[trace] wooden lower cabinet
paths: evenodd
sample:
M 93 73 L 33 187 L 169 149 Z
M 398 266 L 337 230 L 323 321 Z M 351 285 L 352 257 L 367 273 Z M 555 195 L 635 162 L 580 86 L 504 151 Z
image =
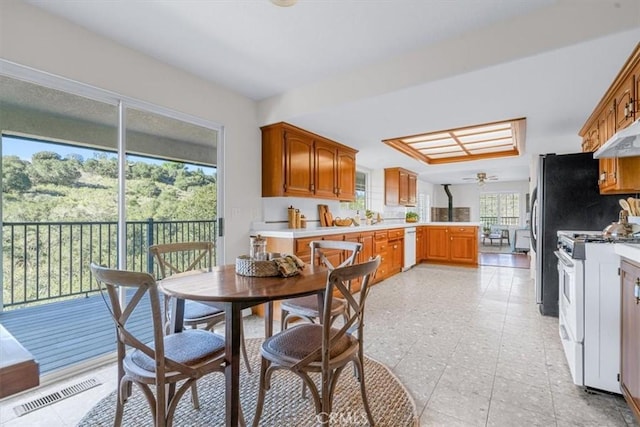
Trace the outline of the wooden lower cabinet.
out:
M 426 261 L 449 261 L 449 231 L 447 226 L 426 226 Z
M 401 272 L 402 270 L 404 259 L 404 229 L 392 229 L 388 231 L 388 254 L 390 259 L 390 263 L 388 275 L 390 276 Z
M 380 256 L 381 262 L 376 273 L 374 282 L 378 282 L 390 276 L 390 259 L 388 249 L 388 234 L 386 230 L 374 232 L 374 239 L 373 243 L 374 247 L 373 252 L 373 256 Z
M 474 226 L 426 226 L 425 240 L 424 244 L 425 248 L 425 257 L 426 261 L 458 264 L 478 265 L 478 227 Z
M 419 263 L 426 259 L 426 227 L 417 227 L 416 232 L 416 262 Z
M 640 305 L 638 297 L 640 293 L 640 264 L 633 263 L 623 259 L 621 264 L 621 363 L 620 382 L 622 393 L 639 423 L 640 423 Z

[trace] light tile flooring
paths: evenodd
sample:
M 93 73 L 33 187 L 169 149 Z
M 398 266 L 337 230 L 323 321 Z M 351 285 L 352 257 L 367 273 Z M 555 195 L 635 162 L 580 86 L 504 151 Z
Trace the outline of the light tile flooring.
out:
M 557 318 L 539 316 L 534 300 L 534 291 L 529 270 L 497 267 L 464 268 L 419 265 L 372 288 L 368 302 L 366 325 L 366 355 L 389 365 L 414 397 L 422 426 L 638 426 L 621 396 L 590 394 L 572 384 L 557 332 Z M 115 368 L 109 366 L 0 402 L 0 421 L 2 426 L 73 426 L 100 399 L 114 389 Z M 89 377 L 98 377 L 103 385 L 21 417 L 15 417 L 12 407 Z M 261 319 L 252 316 L 245 321 L 247 337 L 261 336 L 264 328 Z

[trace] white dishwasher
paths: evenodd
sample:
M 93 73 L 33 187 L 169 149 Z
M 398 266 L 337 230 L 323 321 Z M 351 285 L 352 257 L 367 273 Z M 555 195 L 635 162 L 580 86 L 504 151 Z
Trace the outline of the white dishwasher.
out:
M 407 270 L 416 264 L 416 227 L 409 227 L 405 228 L 404 245 L 404 262 L 403 271 Z

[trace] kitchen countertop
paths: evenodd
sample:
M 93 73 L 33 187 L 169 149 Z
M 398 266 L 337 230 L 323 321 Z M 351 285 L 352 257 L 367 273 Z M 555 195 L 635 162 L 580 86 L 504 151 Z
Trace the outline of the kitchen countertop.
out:
M 637 263 L 640 263 L 640 244 L 628 243 L 618 243 L 614 245 L 615 247 L 615 253 L 621 256 Z
M 331 227 L 322 227 L 299 229 L 265 230 L 252 230 L 250 235 L 260 235 L 264 237 L 293 238 L 299 238 L 323 235 L 329 235 L 339 233 L 353 233 L 367 231 L 373 231 L 385 229 L 402 228 L 421 226 L 480 226 L 480 222 L 441 222 L 417 223 L 395 222 L 390 221 L 378 224 L 342 227 L 335 226 Z

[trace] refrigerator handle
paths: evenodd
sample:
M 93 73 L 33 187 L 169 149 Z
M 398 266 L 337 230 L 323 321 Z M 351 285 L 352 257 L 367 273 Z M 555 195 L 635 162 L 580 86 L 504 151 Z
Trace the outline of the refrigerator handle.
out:
M 534 252 L 537 250 L 537 245 L 538 231 L 537 227 L 538 213 L 538 209 L 537 186 L 533 190 L 531 195 L 530 220 L 529 222 L 531 230 L 531 245 Z

